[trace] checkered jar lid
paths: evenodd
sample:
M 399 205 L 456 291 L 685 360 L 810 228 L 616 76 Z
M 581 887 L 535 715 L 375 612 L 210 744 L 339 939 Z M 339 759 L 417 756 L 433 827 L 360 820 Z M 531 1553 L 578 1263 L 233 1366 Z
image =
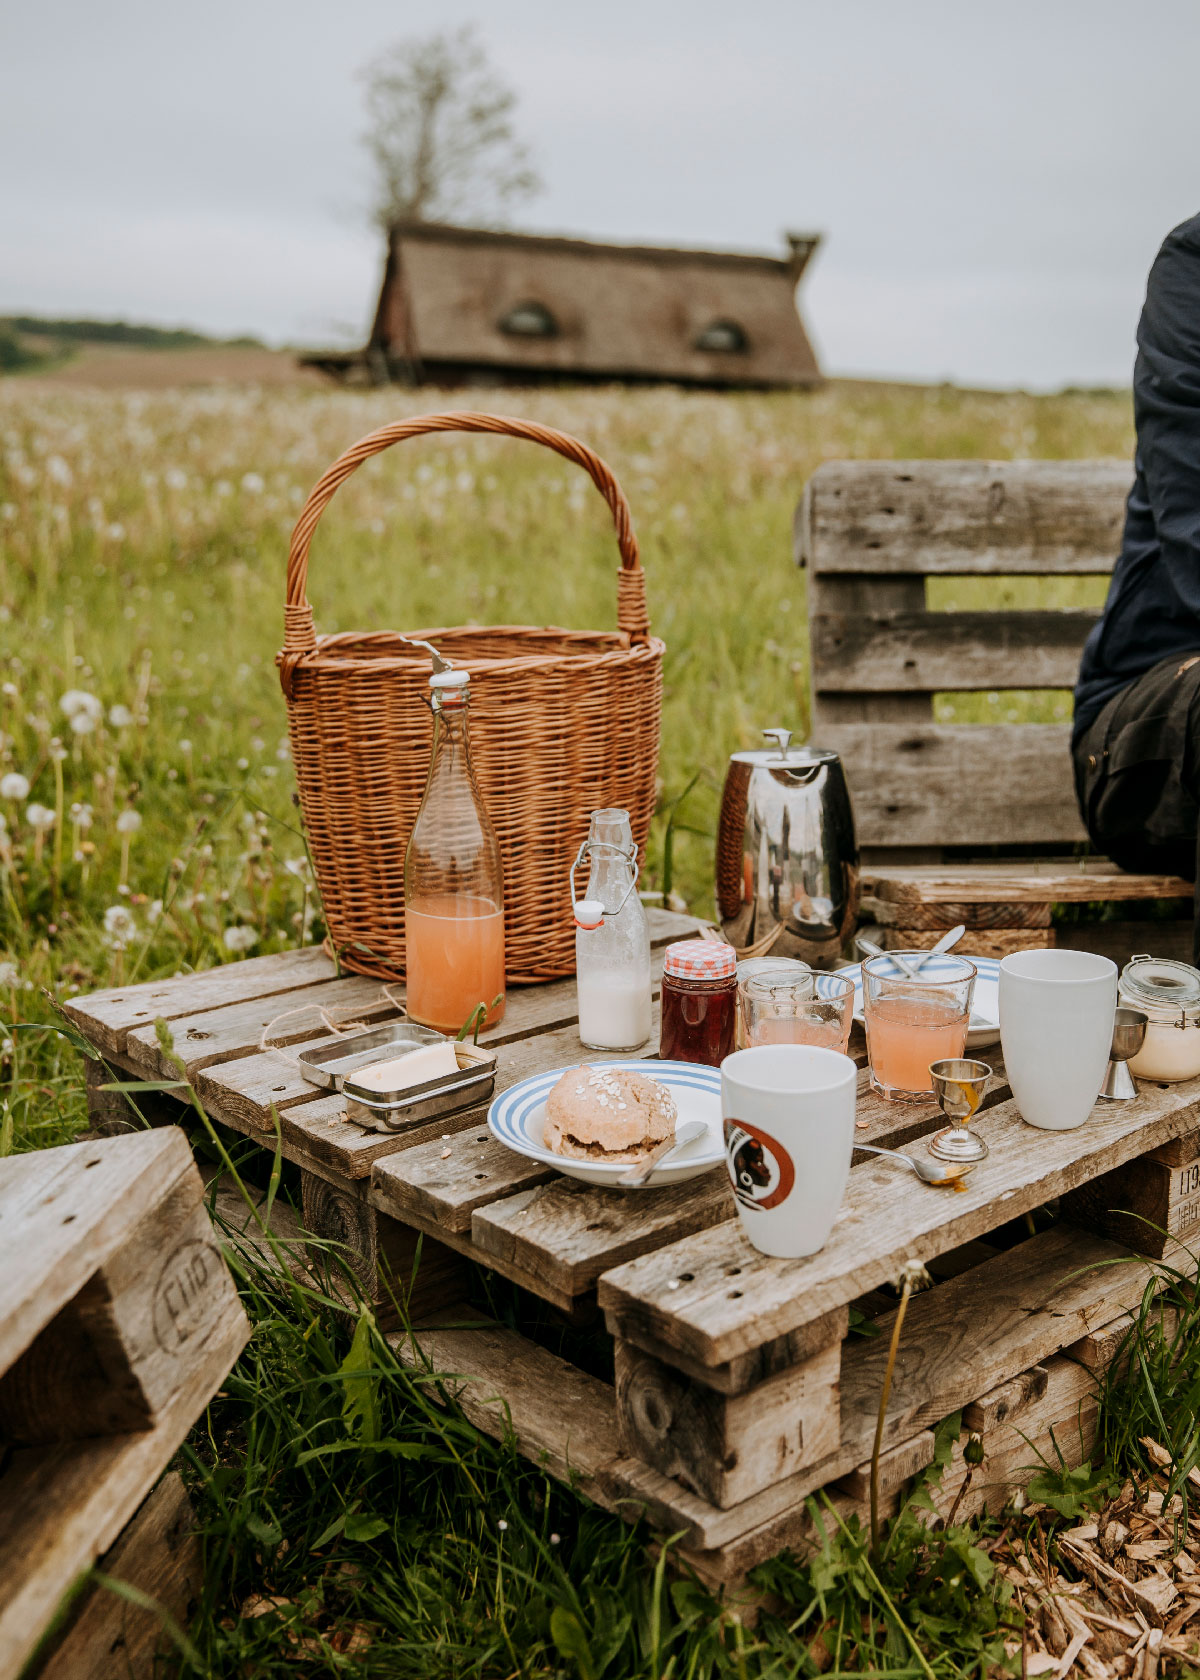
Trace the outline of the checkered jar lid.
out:
M 736 952 L 730 944 L 698 938 L 676 942 L 667 947 L 664 958 L 664 973 L 672 977 L 693 980 L 733 978 L 736 967 Z

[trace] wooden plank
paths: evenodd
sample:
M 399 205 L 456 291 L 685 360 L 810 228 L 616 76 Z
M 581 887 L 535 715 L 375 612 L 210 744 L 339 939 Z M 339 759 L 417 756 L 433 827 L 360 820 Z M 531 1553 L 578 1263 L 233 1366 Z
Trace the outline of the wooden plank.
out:
M 823 612 L 810 620 L 814 686 L 822 693 L 933 692 L 1074 688 L 1084 641 L 1100 615 L 1096 612 L 1061 610 L 1017 610 L 887 613 L 878 610 L 855 616 Z
M 800 558 L 817 573 L 1098 575 L 1110 573 L 1120 548 L 1125 500 L 1133 478 L 1129 463 L 1115 460 L 1053 461 L 892 461 L 832 461 L 819 468 L 808 483 L 800 525 Z
M 1016 1418 L 1045 1395 L 1049 1379 L 1048 1368 L 1043 1365 L 1035 1365 L 1002 1383 L 963 1409 L 963 1425 L 968 1431 L 984 1434 Z
M 723 1509 L 735 1505 L 813 1461 L 835 1453 L 839 1443 L 841 1343 L 835 1343 L 806 1360 L 772 1376 L 748 1391 L 727 1396 L 692 1381 L 646 1352 L 620 1341 L 616 1342 L 615 1387 L 619 1438 L 624 1450 Z
M 673 1370 L 722 1394 L 733 1395 L 752 1388 L 773 1376 L 813 1357 L 829 1346 L 844 1340 L 848 1326 L 849 1310 L 841 1308 L 787 1336 L 765 1344 L 722 1365 L 704 1366 L 673 1350 L 670 1363 Z M 657 1356 L 660 1350 L 652 1343 L 645 1345 L 632 1338 L 623 1345 Z M 636 1336 L 638 1327 L 630 1326 Z
M 620 1457 L 612 1387 L 541 1347 L 464 1307 L 455 1312 L 458 1328 L 429 1328 L 415 1338 L 403 1332 L 386 1337 L 403 1363 L 438 1375 L 441 1389 L 458 1403 L 470 1421 L 486 1433 L 502 1438 L 511 1430 L 522 1452 L 594 1498 L 599 1468 Z
M 1004 1378 L 1047 1360 L 1111 1317 L 1115 1307 L 1134 1307 L 1154 1270 L 1152 1262 L 1124 1259 L 1118 1245 L 1055 1228 L 1025 1242 L 1013 1250 L 911 1300 L 895 1368 L 884 1439 L 885 1449 L 904 1442 L 995 1387 Z M 728 1512 L 703 1515 L 683 1504 L 661 1516 L 691 1523 L 688 1544 L 720 1545 L 793 1509 L 807 1493 L 864 1462 L 871 1452 L 881 1385 L 895 1310 L 879 1320 L 880 1337 L 850 1341 L 842 1348 L 842 1442 L 836 1454 Z M 767 1548 L 754 1561 L 773 1555 Z
M 180 1181 L 194 1176 L 198 1190 L 199 1181 L 186 1135 L 174 1128 L 38 1151 L 0 1161 L 0 1275 L 5 1281 L 0 1316 L 0 1370 L 7 1370 L 129 1237 L 141 1215 L 171 1194 Z
M 896 1492 L 933 1462 L 935 1451 L 935 1436 L 932 1430 L 925 1430 L 881 1454 L 879 1466 L 879 1488 L 881 1497 L 885 1498 Z M 835 1484 L 838 1490 L 859 1501 L 870 1501 L 871 1461 L 867 1460 Z
M 1155 1160 L 1139 1159 L 1078 1187 L 1062 1200 L 1065 1217 L 1146 1255 L 1161 1256 L 1172 1243 L 1191 1243 L 1200 1231 L 1200 1158 L 1177 1167 Z
M 339 1023 L 354 1020 L 375 1023 L 397 1014 L 396 1003 L 385 997 L 379 980 L 354 976 L 308 987 L 294 999 L 289 995 L 243 1001 L 182 1016 L 170 1023 L 174 1054 L 182 1061 L 190 1080 L 202 1069 L 219 1062 L 259 1053 L 261 1039 L 269 1027 L 274 1043 L 299 1043 L 311 1039 L 321 1026 L 320 1010 Z M 151 1079 L 177 1077 L 160 1050 L 154 1025 L 133 1028 L 126 1036 L 123 1059 Z
M 937 935 L 961 924 L 969 932 L 1003 929 L 1049 928 L 1052 923 L 1052 902 L 985 902 L 939 901 L 927 904 L 910 902 L 896 903 L 864 893 L 859 904 L 860 915 L 882 929 L 897 928 L 914 931 L 934 931 Z
M 151 1597 L 182 1629 L 188 1626 L 203 1588 L 203 1552 L 187 1493 L 179 1474 L 171 1471 L 160 1481 L 98 1565 L 102 1573 Z M 86 1588 L 71 1610 L 67 1624 L 38 1658 L 25 1680 L 57 1675 L 84 1680 L 153 1680 L 157 1663 L 169 1657 L 174 1648 L 158 1614 L 114 1593 L 110 1587 L 97 1583 Z
M 668 1187 L 625 1195 L 560 1176 L 474 1211 L 471 1222 L 472 1245 L 482 1264 L 504 1262 L 559 1294 L 580 1295 L 593 1288 L 603 1271 L 684 1235 L 730 1219 L 736 1210 L 726 1171 L 720 1164 L 702 1177 Z
M 863 869 L 863 892 L 897 906 L 947 904 L 956 909 L 961 904 L 981 905 L 1108 902 L 1193 896 L 1193 885 L 1180 877 L 1127 873 L 1107 859 L 1091 857 L 1074 860 L 1055 859 L 1042 862 L 1007 862 L 925 867 L 879 866 Z
M 246 1342 L 250 1330 L 243 1314 L 239 1321 L 225 1320 L 223 1339 L 208 1343 L 203 1361 L 182 1361 L 181 1380 L 166 1411 L 153 1429 L 103 1438 L 15 1449 L 6 1462 L 0 1488 L 0 1677 L 14 1676 L 32 1650 L 65 1591 L 114 1541 L 185 1439 L 199 1414 L 215 1393 Z
M 1088 1122 L 1075 1131 L 1044 1132 L 1023 1123 L 1014 1101 L 1001 1103 L 977 1118 L 976 1128 L 992 1150 L 988 1159 L 973 1169 L 959 1193 L 943 1193 L 877 1159 L 854 1168 L 831 1236 L 822 1252 L 802 1260 L 775 1260 L 753 1249 L 736 1222 L 727 1222 L 609 1271 L 599 1280 L 600 1304 L 614 1315 L 614 1334 L 623 1320 L 635 1320 L 664 1348 L 674 1347 L 703 1362 L 720 1363 L 895 1278 L 906 1260 L 924 1260 L 968 1241 L 1196 1127 L 1200 1080 L 1179 1086 L 1145 1088 L 1140 1098 L 1127 1104 L 1098 1104 Z
M 823 730 L 820 744 L 841 754 L 853 799 L 859 841 L 861 845 L 964 846 L 1068 843 L 1087 839 L 1075 803 L 1069 748 L 1069 726 L 1044 724 L 912 726 L 886 723 L 834 725 Z
M 129 1031 L 158 1017 L 171 1021 L 212 1008 L 324 984 L 337 977 L 336 966 L 320 947 L 307 948 L 221 965 L 208 970 L 76 996 L 63 1001 L 63 1011 L 82 1033 L 105 1054 L 122 1054 Z
M 1018 1487 L 1024 1487 L 1045 1465 L 1075 1467 L 1091 1454 L 1098 1415 L 1095 1374 L 1068 1357 L 1056 1355 L 1042 1369 L 1041 1392 L 1011 1420 L 999 1420 L 981 1434 L 984 1460 L 972 1470 L 964 1456 L 965 1439 L 955 1444 L 949 1465 L 931 1495 L 935 1513 L 944 1516 L 953 1508 L 958 1522 L 968 1520 L 986 1510 L 998 1513 Z

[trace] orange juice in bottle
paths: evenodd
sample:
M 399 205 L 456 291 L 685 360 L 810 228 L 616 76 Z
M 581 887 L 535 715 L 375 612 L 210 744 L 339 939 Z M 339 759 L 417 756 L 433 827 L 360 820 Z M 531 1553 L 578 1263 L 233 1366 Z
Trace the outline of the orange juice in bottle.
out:
M 469 673 L 446 668 L 431 675 L 434 742 L 428 782 L 405 855 L 405 915 L 407 1010 L 412 1021 L 455 1034 L 483 1004 L 483 1025 L 493 1025 L 504 1016 L 505 983 L 502 872 L 498 840 L 477 786 L 471 761 L 468 735 Z

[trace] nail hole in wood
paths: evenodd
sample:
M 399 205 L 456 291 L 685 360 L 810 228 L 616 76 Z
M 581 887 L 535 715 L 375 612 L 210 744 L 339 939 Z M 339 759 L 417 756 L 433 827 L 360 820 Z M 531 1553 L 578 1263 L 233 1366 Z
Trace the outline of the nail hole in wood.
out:
M 743 1291 L 738 1290 L 730 1291 L 728 1298 L 732 1300 L 742 1298 Z
M 73 1214 L 68 1214 L 62 1221 L 62 1225 L 68 1225 L 74 1221 L 77 1216 Z
M 684 1274 L 679 1274 L 678 1281 L 682 1283 L 693 1281 L 694 1274 L 688 1273 L 682 1273 Z

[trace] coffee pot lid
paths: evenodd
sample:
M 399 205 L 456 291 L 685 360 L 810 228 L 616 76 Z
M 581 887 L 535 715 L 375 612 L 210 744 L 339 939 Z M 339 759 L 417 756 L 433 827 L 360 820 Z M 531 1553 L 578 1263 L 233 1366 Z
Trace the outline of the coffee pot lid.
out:
M 771 728 L 762 730 L 762 735 L 774 741 L 774 746 L 736 752 L 731 755 L 731 761 L 772 768 L 795 770 L 809 769 L 824 763 L 837 762 L 839 756 L 831 750 L 791 744 L 792 731 L 784 728 Z
M 1120 988 L 1129 995 L 1143 1001 L 1186 1009 L 1195 1008 L 1200 1002 L 1200 971 L 1182 961 L 1155 958 L 1147 954 L 1135 954 L 1121 971 Z

